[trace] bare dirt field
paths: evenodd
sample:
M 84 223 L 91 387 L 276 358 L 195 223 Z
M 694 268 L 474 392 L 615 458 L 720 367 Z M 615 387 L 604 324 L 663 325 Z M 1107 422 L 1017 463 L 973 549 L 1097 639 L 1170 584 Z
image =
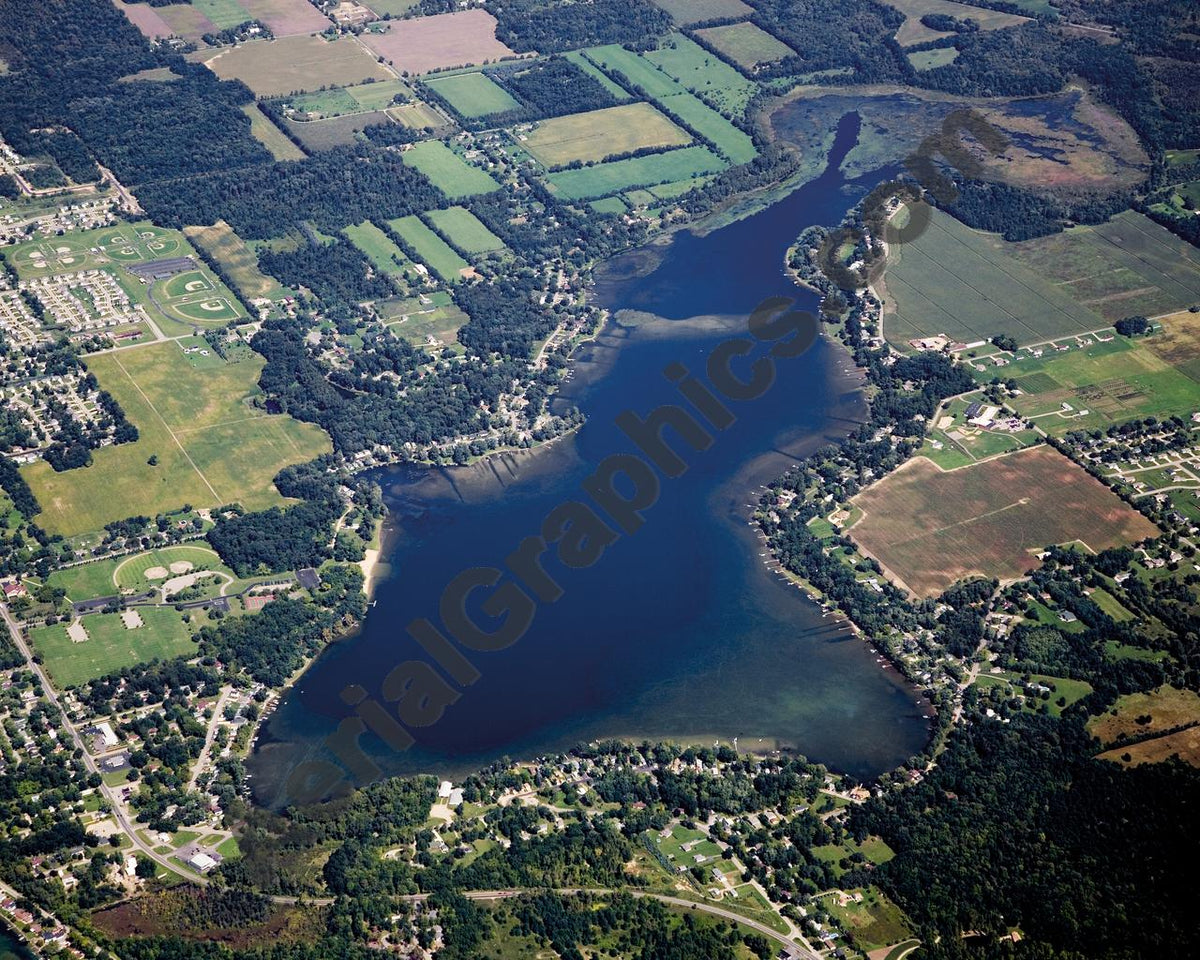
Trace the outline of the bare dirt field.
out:
M 130 22 L 148 39 L 157 39 L 169 36 L 172 32 L 171 28 L 155 9 L 144 3 L 127 4 L 118 0 L 114 0 L 115 5 L 122 11 Z
M 321 89 L 326 86 L 349 86 L 371 78 L 378 80 L 390 79 L 392 75 L 372 58 L 357 42 L 349 38 L 327 41 L 319 37 L 294 36 L 283 39 L 251 42 L 224 49 L 205 59 L 205 64 L 222 79 L 240 79 L 259 97 L 281 96 L 300 91 Z
M 1081 541 L 1094 552 L 1159 534 L 1157 528 L 1067 458 L 1045 445 L 945 473 L 926 458 L 915 458 L 853 499 L 865 516 L 848 532 L 867 554 L 876 558 L 894 579 L 920 597 L 935 596 L 955 582 L 975 575 L 1013 580 L 1039 564 L 1035 554 L 1049 545 Z
M 468 10 L 415 19 L 390 22 L 387 33 L 369 33 L 362 36 L 364 44 L 399 70 L 414 74 L 421 74 L 440 69 L 477 64 L 515 55 L 513 51 L 495 37 L 496 19 L 480 7 Z
M 268 26 L 277 38 L 301 34 L 319 33 L 329 28 L 332 22 L 307 0 L 238 0 L 238 5 L 247 11 L 251 18 L 260 20 Z

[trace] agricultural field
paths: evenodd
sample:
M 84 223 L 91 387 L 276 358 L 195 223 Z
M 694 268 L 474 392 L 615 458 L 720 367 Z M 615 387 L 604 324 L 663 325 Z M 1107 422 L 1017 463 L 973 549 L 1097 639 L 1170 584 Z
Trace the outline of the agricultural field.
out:
M 491 192 L 499 188 L 499 184 L 483 170 L 470 164 L 439 140 L 427 140 L 415 144 L 401 155 L 404 162 L 425 174 L 446 196 L 453 200 Z
M 455 304 L 449 294 L 442 290 L 408 299 L 388 301 L 375 304 L 389 329 L 397 336 L 413 344 L 434 348 L 461 349 L 457 341 L 457 332 L 470 318 Z
M 410 129 L 436 129 L 444 125 L 447 121 L 435 110 L 427 104 L 419 100 L 414 100 L 407 103 L 390 107 L 385 111 L 393 120 Z
M 743 17 L 751 14 L 755 11 L 742 0 L 653 0 L 654 4 L 667 12 L 679 25 L 684 26 L 719 19 Z
M 883 891 L 872 886 L 861 890 L 847 891 L 844 896 L 839 890 L 823 896 L 821 903 L 830 914 L 838 919 L 844 929 L 848 931 L 857 946 L 865 952 L 887 947 L 910 938 L 912 934 L 905 916 L 898 906 L 889 899 Z
M 356 225 L 348 226 L 342 231 L 352 244 L 362 252 L 380 272 L 399 277 L 405 277 L 413 271 L 413 265 L 404 253 L 384 231 L 368 220 Z
M 505 90 L 482 72 L 469 72 L 440 77 L 429 77 L 424 80 L 429 88 L 446 100 L 455 111 L 465 118 L 475 119 L 520 108 L 520 104 Z
M 164 659 L 194 654 L 197 648 L 188 625 L 183 622 L 181 614 L 170 607 L 135 607 L 142 622 L 141 627 L 127 628 L 118 613 L 87 615 L 80 620 L 87 634 L 87 640 L 77 642 L 69 637 L 67 625 L 61 623 L 31 629 L 30 635 L 33 646 L 42 657 L 48 672 L 59 687 L 75 686 L 117 670 L 154 659 Z
M 353 38 L 343 37 L 331 41 L 315 36 L 298 35 L 269 41 L 256 41 L 229 47 L 206 56 L 203 62 L 221 79 L 240 79 L 259 97 L 279 97 L 302 91 L 314 91 L 327 86 L 349 87 L 369 79 L 392 80 L 392 74 L 369 54 Z
M 411 96 L 411 88 L 400 79 L 391 79 L 363 83 L 348 87 L 337 87 L 302 94 L 287 99 L 288 104 L 297 111 L 309 114 L 312 120 L 368 111 L 380 110 L 391 105 L 396 96 L 406 97 Z
M 543 120 L 529 134 L 520 136 L 520 145 L 545 166 L 550 168 L 561 167 L 574 162 L 588 163 L 635 152 L 641 149 L 680 146 L 690 143 L 691 137 L 648 103 L 639 102 Z
M 680 93 L 657 101 L 663 110 L 676 117 L 716 145 L 717 150 L 734 165 L 746 163 L 755 158 L 757 151 L 750 136 L 691 93 Z
M 1059 345 L 1062 349 L 1042 348 L 1040 358 L 1023 352 L 1000 370 L 988 367 L 976 376 L 985 381 L 995 375 L 1014 379 L 1022 394 L 1010 400 L 1014 409 L 1051 435 L 1061 435 L 1073 430 L 1102 428 L 1136 418 L 1189 413 L 1200 405 L 1200 383 L 1182 371 L 1200 375 L 1200 364 L 1195 361 L 1198 344 L 1193 344 L 1178 368 L 1151 347 L 1157 336 L 1130 341 L 1110 331 L 1104 341 L 1089 340 L 1083 347 L 1071 339 Z M 1200 316 L 1194 322 L 1200 327 Z
M 1013 580 L 1038 564 L 1035 554 L 1049 545 L 1080 541 L 1094 552 L 1158 535 L 1157 527 L 1118 499 L 1108 488 L 1050 447 L 1042 445 L 945 473 L 924 457 L 915 458 L 856 496 L 851 503 L 864 513 L 848 532 L 865 553 L 877 559 L 890 577 L 919 597 L 932 597 L 959 580 L 975 576 Z
M 633 187 L 671 182 L 717 172 L 726 168 L 727 164 L 705 147 L 694 146 L 651 155 L 604 163 L 580 169 L 555 172 L 545 177 L 550 189 L 563 200 L 576 200 L 602 197 Z
M 306 121 L 286 120 L 288 128 L 297 137 L 309 152 L 318 152 L 353 143 L 358 139 L 358 134 L 367 127 L 387 124 L 391 122 L 387 112 L 381 111 L 361 112 L 318 120 Z
M 1195 691 L 1163 686 L 1152 691 L 1121 696 L 1105 714 L 1089 719 L 1087 730 L 1105 746 L 1125 738 L 1158 735 L 1183 726 L 1200 723 L 1200 696 Z
M 1138 212 L 1126 211 L 1104 224 L 1071 228 L 1063 233 L 1007 246 L 1020 262 L 1048 280 L 1079 303 L 1111 323 L 1126 316 L 1138 314 L 1155 317 L 1200 303 L 1200 251 Z M 992 239 L 991 244 L 995 248 L 1004 241 Z
M 664 39 L 657 49 L 645 52 L 642 56 L 727 117 L 742 116 L 749 100 L 757 89 L 755 85 L 723 60 L 701 47 L 685 35 L 676 33 Z
M 1028 22 L 1030 18 L 946 0 L 888 0 L 888 4 L 906 14 L 906 19 L 894 37 L 903 46 L 912 46 L 954 34 L 931 29 L 920 22 L 926 14 L 938 14 L 951 16 L 961 20 L 971 19 L 978 23 L 981 30 L 995 30 Z
M 649 97 L 654 98 L 676 94 L 685 91 L 682 85 L 662 70 L 658 69 L 645 58 L 616 44 L 610 44 L 587 49 L 582 52 L 586 59 L 616 78 L 616 74 L 623 75 L 630 82 L 643 89 Z
M 1158 763 L 1175 757 L 1195 767 L 1200 767 L 1200 726 L 1192 726 L 1179 731 L 1104 752 L 1098 755 L 1098 759 L 1115 762 L 1128 767 L 1135 767 L 1147 763 Z
M 972 230 L 945 213 L 936 210 L 927 230 L 912 242 L 893 246 L 881 290 L 885 303 L 884 332 L 890 343 L 907 350 L 909 340 L 943 334 L 953 340 L 969 343 L 985 341 L 998 334 L 1007 334 L 1023 345 L 1104 328 L 1108 323 L 1052 280 L 1035 272 L 1018 259 L 1012 245 L 994 236 Z
M 126 3 L 121 0 L 113 0 L 114 4 L 139 31 L 148 39 L 153 41 L 168 37 L 173 33 L 173 29 L 154 8 L 145 3 Z M 196 34 L 197 39 L 201 34 Z
M 586 57 L 584 51 L 575 50 L 567 52 L 563 56 L 585 73 L 594 79 L 617 101 L 627 101 L 631 99 L 629 92 L 619 85 L 593 62 Z
M 455 206 L 446 209 L 429 211 L 425 216 L 429 223 L 456 247 L 471 257 L 505 249 L 505 244 L 470 211 L 462 207 Z
M 413 19 L 390 21 L 383 32 L 368 32 L 362 35 L 362 42 L 372 51 L 401 72 L 415 75 L 443 69 L 480 64 L 516 55 L 495 37 L 496 19 L 481 7 L 467 10 Z
M 38 521 L 48 531 L 69 536 L 99 529 L 106 523 L 135 515 L 168 512 L 188 503 L 204 508 L 239 501 L 250 511 L 285 502 L 271 481 L 282 467 L 309 460 L 331 449 L 327 436 L 315 426 L 296 421 L 285 415 L 271 416 L 248 401 L 259 392 L 257 383 L 264 361 L 254 353 L 237 362 L 194 365 L 178 343 L 165 342 L 89 358 L 89 368 L 120 404 L 140 432 L 138 441 L 95 450 L 91 466 L 57 473 L 43 460 L 21 468 L 44 510 Z
M 418 4 L 421 0 L 370 0 L 363 4 L 380 16 L 384 17 L 389 15 L 396 18 L 401 17 Z
M 191 5 L 200 12 L 215 26 L 219 29 L 224 29 L 238 25 L 253 17 L 248 14 L 246 9 L 233 0 L 190 0 Z
M 748 20 L 739 23 L 696 30 L 695 35 L 735 63 L 747 70 L 752 71 L 761 65 L 774 63 L 796 55 L 790 46 Z
M 245 104 L 240 108 L 251 120 L 250 134 L 268 149 L 275 160 L 287 161 L 303 159 L 306 154 L 274 124 L 261 110 L 256 104 Z
M 456 281 L 462 278 L 463 272 L 469 270 L 470 265 L 464 260 L 436 233 L 415 214 L 388 221 L 388 226 L 393 230 L 414 250 L 420 261 L 445 281 Z
M 242 296 L 249 300 L 262 298 L 277 300 L 289 295 L 278 281 L 262 272 L 254 253 L 226 222 L 219 220 L 211 226 L 193 226 L 183 228 L 187 238 L 217 261 Z
M 307 0 L 237 0 L 237 4 L 243 8 L 249 16 L 245 19 L 256 19 L 266 24 L 277 39 L 295 35 L 319 33 L 328 29 L 332 22 Z

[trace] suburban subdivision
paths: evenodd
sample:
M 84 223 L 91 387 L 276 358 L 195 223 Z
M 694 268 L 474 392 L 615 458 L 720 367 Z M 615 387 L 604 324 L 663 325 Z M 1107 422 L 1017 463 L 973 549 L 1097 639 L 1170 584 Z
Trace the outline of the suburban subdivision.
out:
M 1185 0 L 4 0 L 0 24 L 0 957 L 126 960 L 600 960 L 1125 960 L 1190 956 L 1200 932 L 1194 907 L 1200 783 L 1200 8 Z

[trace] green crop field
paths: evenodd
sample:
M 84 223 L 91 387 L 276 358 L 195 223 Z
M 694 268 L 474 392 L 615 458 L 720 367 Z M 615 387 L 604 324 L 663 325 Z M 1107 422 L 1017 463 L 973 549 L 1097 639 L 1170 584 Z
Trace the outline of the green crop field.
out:
M 208 19 L 218 30 L 222 30 L 239 25 L 250 18 L 246 11 L 233 0 L 192 0 L 191 5 Z
M 610 74 L 622 73 L 629 81 L 643 89 L 652 98 L 683 92 L 684 88 L 675 80 L 640 56 L 619 45 L 612 44 L 586 49 L 583 53 L 587 58 Z
M 462 207 L 456 206 L 441 210 L 432 210 L 425 215 L 430 224 L 450 241 L 455 246 L 466 254 L 474 256 L 505 249 L 505 244 L 470 211 Z
M 404 276 L 412 272 L 412 264 L 406 255 L 382 229 L 368 220 L 356 225 L 348 226 L 342 231 L 355 247 L 359 249 L 379 271 L 395 276 Z
M 567 52 L 563 56 L 585 73 L 593 78 L 603 87 L 618 101 L 626 101 L 631 99 L 631 95 L 584 55 L 586 51 L 575 50 Z
M 901 45 L 910 46 L 946 36 L 945 32 L 934 30 L 921 23 L 921 18 L 928 14 L 949 15 L 961 20 L 970 19 L 975 21 L 982 30 L 995 30 L 1028 22 L 1028 18 L 982 7 L 954 2 L 950 0 L 889 0 L 889 5 L 898 9 L 907 16 L 897 33 L 895 38 Z
M 1075 464 L 1044 445 L 945 473 L 924 458 L 916 458 L 856 496 L 853 502 L 864 514 L 849 533 L 864 551 L 877 559 L 891 576 L 920 597 L 935 596 L 955 582 L 975 575 L 1011 580 L 1038 565 L 1034 553 L 1052 544 L 1081 541 L 1095 552 L 1158 535 L 1158 529 Z
M 493 191 L 499 188 L 499 184 L 480 168 L 470 165 L 439 140 L 427 140 L 415 144 L 402 154 L 403 161 L 424 174 L 451 199 L 459 199 Z
M 747 16 L 755 11 L 741 0 L 653 0 L 654 4 L 666 11 L 681 26 L 712 20 Z
M 201 248 L 220 264 L 225 273 L 241 294 L 248 299 L 267 298 L 275 301 L 287 295 L 286 290 L 274 279 L 262 273 L 255 254 L 225 221 L 218 221 L 213 226 L 185 227 L 185 233 L 191 241 Z
M 658 48 L 643 54 L 644 58 L 665 72 L 726 116 L 738 116 L 744 113 L 746 105 L 757 89 L 756 85 L 724 61 L 700 46 L 683 34 L 674 33 L 662 41 Z
M 468 269 L 469 264 L 458 255 L 448 244 L 416 215 L 411 215 L 388 221 L 388 226 L 396 232 L 416 253 L 420 261 L 446 281 L 456 281 L 460 279 L 462 271 Z
M 752 70 L 759 65 L 772 63 L 794 56 L 795 52 L 785 43 L 750 21 L 697 30 L 695 35 L 742 67 Z
M 757 154 L 752 138 L 694 95 L 686 92 L 663 98 L 658 101 L 661 108 L 671 115 L 676 117 L 716 145 L 717 149 L 735 165 L 750 162 Z
M 588 206 L 597 213 L 606 214 L 622 214 L 627 212 L 628 208 L 625 202 L 619 197 L 614 196 L 591 201 Z
M 411 129 L 437 128 L 443 126 L 446 122 L 440 114 L 423 101 L 415 100 L 404 104 L 390 107 L 386 111 L 387 115 L 402 125 Z
M 402 16 L 418 4 L 421 0 L 370 0 L 363 4 L 382 17 L 388 15 L 395 17 Z
M 252 103 L 243 105 L 241 109 L 251 120 L 250 132 L 252 136 L 265 146 L 276 160 L 299 160 L 305 157 L 304 152 L 282 131 L 267 117 L 257 105 Z
M 182 621 L 181 614 L 170 607 L 138 607 L 137 611 L 143 622 L 139 628 L 126 628 L 119 614 L 95 614 L 84 617 L 81 621 L 88 635 L 87 641 L 75 642 L 67 634 L 67 625 L 61 624 L 33 628 L 30 633 L 33 646 L 42 657 L 47 670 L 56 683 L 63 687 L 75 686 L 117 670 L 154 659 L 164 659 L 193 654 L 197 651 L 189 627 Z
M 935 211 L 929 226 L 918 239 L 892 248 L 884 281 L 886 286 L 884 329 L 888 340 L 903 348 L 909 340 L 941 334 L 966 343 L 987 340 L 998 334 L 1008 334 L 1021 343 L 1034 343 L 1102 328 L 1106 321 L 1059 287 L 1023 264 L 1009 245 L 991 235 L 974 231 L 941 211 Z
M 560 167 L 575 162 L 592 162 L 649 148 L 681 146 L 690 142 L 692 137 L 648 103 L 639 102 L 543 120 L 529 133 L 520 137 L 520 146 L 549 168 Z
M 1153 317 L 1200 303 L 1200 251 L 1138 212 L 1126 211 L 1103 224 L 1073 228 L 1055 235 L 1006 246 L 1020 262 L 1042 276 L 1081 305 L 1101 316 L 1109 323 L 1126 316 L 1137 314 Z M 997 248 L 1003 241 L 991 240 L 990 245 Z
M 552 191 L 561 198 L 567 200 L 587 199 L 609 195 L 632 187 L 676 181 L 722 170 L 728 165 L 707 149 L 699 146 L 682 148 L 663 153 L 599 164 L 581 169 L 560 171 L 546 177 Z
M 1148 345 L 1152 339 L 1133 341 L 1111 334 L 1113 339 L 1080 347 L 1070 340 L 1065 351 L 1046 349 L 1041 357 L 1022 355 L 997 372 L 1005 378 L 1014 378 L 1023 393 L 1011 401 L 1015 409 L 1051 435 L 1061 435 L 1072 430 L 1102 428 L 1127 420 L 1149 416 L 1165 416 L 1194 408 L 1200 392 L 1200 383 L 1175 368 Z M 984 382 L 991 379 L 993 367 L 975 375 Z
M 511 95 L 482 72 L 471 72 L 441 77 L 427 77 L 424 82 L 436 93 L 446 100 L 454 110 L 464 117 L 474 119 L 517 109 L 521 106 Z
M 327 436 L 318 428 L 283 415 L 271 416 L 247 402 L 259 392 L 257 383 L 264 361 L 258 356 L 216 366 L 194 367 L 179 345 L 169 341 L 89 358 L 89 367 L 140 431 L 138 441 L 96 449 L 91 466 L 56 474 L 43 460 L 21 468 L 44 510 L 38 521 L 48 531 L 70 535 L 101 529 L 105 523 L 135 515 L 170 511 L 186 503 L 209 507 L 237 501 L 252 510 L 284 502 L 271 481 L 285 465 L 307 461 L 331 449 Z M 156 466 L 147 462 L 157 456 Z

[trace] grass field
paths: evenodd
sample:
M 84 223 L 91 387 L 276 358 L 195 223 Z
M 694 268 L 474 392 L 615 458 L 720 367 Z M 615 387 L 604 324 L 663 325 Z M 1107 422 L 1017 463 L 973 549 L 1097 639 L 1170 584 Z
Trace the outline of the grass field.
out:
M 379 271 L 395 276 L 406 276 L 412 269 L 412 263 L 403 252 L 383 230 L 368 220 L 362 223 L 345 227 L 343 232 L 353 245 L 361 251 Z
M 921 449 L 922 454 L 944 469 L 951 469 L 1024 447 L 1041 441 L 1035 430 L 1024 430 L 1013 432 L 982 429 L 967 422 L 966 411 L 971 402 L 978 399 L 978 394 L 969 397 L 954 399 L 939 413 Z M 941 449 L 935 448 L 934 443 L 941 444 Z
M 290 119 L 286 121 L 288 128 L 300 141 L 306 150 L 312 153 L 350 144 L 356 141 L 360 132 L 370 126 L 386 125 L 390 122 L 388 114 L 383 110 L 356 113 L 310 121 L 298 121 Z
M 592 162 L 631 153 L 646 148 L 681 146 L 691 142 L 691 137 L 648 103 L 639 102 L 543 120 L 521 140 L 521 146 L 545 166 L 552 168 L 564 166 L 573 162 Z
M 402 125 L 411 129 L 434 129 L 443 126 L 446 122 L 440 114 L 427 104 L 418 100 L 414 100 L 407 103 L 388 108 L 386 112 L 391 118 Z
M 238 45 L 216 52 L 205 60 L 206 65 L 222 79 L 241 79 L 258 97 L 278 97 L 301 91 L 314 91 L 326 86 L 352 86 L 370 78 L 389 81 L 393 76 L 354 40 L 346 37 L 330 41 L 304 34 L 270 41 L 257 41 Z
M 470 256 L 477 256 L 505 249 L 504 243 L 493 233 L 470 211 L 462 207 L 455 206 L 446 209 L 430 211 L 424 215 L 431 225 L 443 235 L 457 248 Z
M 261 110 L 256 104 L 244 104 L 241 109 L 251 120 L 250 134 L 266 147 L 275 159 L 286 161 L 304 159 L 305 153 L 284 134 Z
M 825 895 L 820 902 L 832 915 L 838 919 L 860 949 L 867 951 L 889 946 L 911 937 L 911 931 L 903 912 L 878 888 L 872 886 L 862 890 L 847 892 L 861 894 L 861 902 L 850 900 L 841 904 L 837 893 Z
M 681 26 L 718 19 L 741 17 L 754 13 L 753 9 L 741 0 L 653 0 L 655 5 L 666 11 Z
M 147 580 L 144 576 L 145 571 L 154 567 L 169 568 L 171 563 L 182 561 L 190 562 L 195 570 L 215 570 L 233 576 L 232 572 L 222 564 L 218 555 L 210 548 L 201 544 L 182 544 L 134 555 L 102 559 L 85 564 L 56 571 L 48 578 L 48 584 L 66 589 L 69 600 L 76 602 L 114 595 L 123 590 L 146 591 L 163 582 Z
M 748 70 L 753 70 L 760 65 L 773 63 L 796 55 L 792 49 L 776 37 L 749 21 L 697 30 L 695 35 L 736 63 Z
M 1163 686 L 1149 692 L 1124 695 L 1103 715 L 1091 718 L 1087 725 L 1088 731 L 1106 746 L 1122 738 L 1159 734 L 1184 725 L 1200 722 L 1200 695 L 1193 691 L 1167 686 Z
M 442 290 L 415 298 L 383 302 L 375 305 L 394 334 L 411 343 L 433 347 L 458 348 L 456 335 L 459 328 L 468 321 L 467 315 L 456 306 L 450 296 Z
M 1089 695 L 1094 690 L 1088 682 L 1073 679 L 1039 674 L 1028 674 L 1028 682 L 1051 688 L 1049 696 L 1045 699 L 1035 691 L 1026 694 L 1024 674 L 1004 672 L 998 674 L 984 673 L 977 678 L 975 685 L 982 689 L 992 687 L 999 688 L 1003 697 L 1024 696 L 1022 709 L 1027 712 L 1039 713 L 1045 712 L 1052 716 L 1061 716 L 1063 710 Z
M 632 187 L 647 186 L 676 181 L 722 170 L 728 165 L 705 147 L 685 147 L 663 153 L 599 164 L 582 169 L 561 171 L 548 175 L 546 179 L 552 191 L 560 198 L 566 200 L 588 199 L 609 195 Z
M 400 79 L 389 79 L 359 84 L 348 87 L 334 87 L 288 98 L 288 102 L 295 110 L 324 117 L 334 117 L 358 112 L 380 110 L 391 105 L 395 96 L 411 96 L 411 88 Z
M 752 138 L 693 94 L 686 92 L 663 98 L 657 102 L 670 115 L 677 117 L 690 127 L 715 144 L 719 152 L 735 165 L 750 162 L 757 154 Z
M 402 16 L 418 4 L 421 0 L 370 0 L 363 4 L 380 16 L 390 15 L 394 17 Z
M 445 99 L 457 113 L 466 118 L 473 119 L 517 109 L 521 106 L 511 95 L 482 72 L 471 72 L 442 77 L 425 78 L 430 89 Z
M 1132 767 L 1147 763 L 1161 762 L 1175 756 L 1193 766 L 1200 767 L 1200 726 L 1194 726 L 1176 732 L 1098 754 L 1098 759 L 1108 760 Z
M 391 21 L 383 33 L 368 32 L 361 37 L 366 46 L 398 70 L 412 74 L 423 74 L 436 70 L 478 64 L 513 56 L 514 52 L 495 37 L 496 19 L 481 7 L 467 10 L 412 19 Z
M 1157 337 L 1131 341 L 1113 334 L 1113 339 L 1080 347 L 1070 341 L 1066 351 L 1046 350 L 1042 357 L 1021 356 L 999 371 L 1001 376 L 1014 378 L 1023 394 L 1010 401 L 1015 409 L 1051 435 L 1061 435 L 1072 430 L 1104 428 L 1112 424 L 1147 416 L 1164 416 L 1194 410 L 1200 397 L 1200 383 L 1185 374 L 1200 375 L 1200 364 L 1193 359 L 1180 361 L 1178 368 L 1150 347 Z M 991 368 L 978 376 L 983 380 L 990 379 Z M 1200 316 L 1193 321 L 1200 328 Z
M 847 869 L 841 865 L 841 861 L 846 860 L 856 854 L 862 854 L 868 862 L 877 865 L 885 863 L 892 859 L 895 855 L 891 848 L 880 837 L 869 838 L 861 844 L 850 838 L 841 843 L 815 847 L 811 851 L 813 857 L 819 861 L 832 864 L 835 872 L 840 877 Z
M 248 299 L 266 298 L 276 300 L 286 296 L 287 292 L 275 279 L 262 273 L 255 254 L 225 221 L 218 221 L 211 226 L 185 228 L 184 233 L 191 241 L 204 250 L 220 264 L 228 277 L 242 295 Z
M 658 69 L 646 59 L 620 45 L 610 44 L 587 49 L 583 51 L 585 57 L 611 75 L 621 74 L 632 83 L 642 88 L 652 98 L 672 95 L 683 91 L 683 87 L 669 75 Z
M 912 66 L 919 71 L 931 70 L 951 63 L 959 56 L 959 51 L 953 47 L 947 47 L 909 53 L 907 57 Z
M 144 625 L 133 629 L 126 629 L 119 614 L 94 614 L 81 619 L 90 639 L 77 643 L 68 637 L 66 624 L 33 628 L 30 632 L 32 643 L 44 660 L 47 671 L 60 687 L 75 686 L 113 671 L 157 658 L 163 659 L 193 654 L 196 648 L 187 625 L 173 608 L 143 608 L 137 608 Z
M 905 349 L 908 340 L 941 334 L 966 343 L 983 341 L 1002 333 L 1013 337 L 1020 343 L 1032 343 L 1101 328 L 1106 321 L 1054 283 L 1023 264 L 1009 244 L 993 236 L 974 231 L 943 212 L 936 210 L 928 228 L 917 240 L 892 247 L 884 281 L 886 287 L 884 329 L 888 340 Z
M 576 50 L 568 52 L 562 55 L 599 83 L 618 101 L 626 101 L 632 98 L 629 92 L 619 85 L 593 62 L 586 57 L 584 51 Z
M 673 33 L 662 41 L 658 48 L 643 54 L 645 59 L 659 68 L 726 116 L 738 116 L 744 113 L 746 105 L 757 89 L 756 85 L 724 61 L 703 48 L 683 34 Z
M 903 46 L 911 46 L 951 34 L 931 29 L 920 22 L 925 14 L 940 14 L 952 16 L 960 20 L 972 19 L 984 30 L 995 30 L 1028 22 L 1028 18 L 985 8 L 953 2 L 949 0 L 888 0 L 889 5 L 898 9 L 907 17 L 895 35 L 897 41 Z
M 456 281 L 460 279 L 463 271 L 468 269 L 470 265 L 464 260 L 437 234 L 416 215 L 412 215 L 388 221 L 388 225 L 414 250 L 422 262 L 445 281 Z
M 1020 262 L 1047 279 L 1081 305 L 1110 322 L 1136 313 L 1152 317 L 1176 311 L 1200 302 L 1200 251 L 1139 213 L 1127 210 L 1103 225 L 1076 227 L 1055 235 L 1007 246 Z M 1004 242 L 989 237 L 989 246 L 997 247 Z
M 402 154 L 402 161 L 424 174 L 452 200 L 490 192 L 499 188 L 499 184 L 480 168 L 470 165 L 439 140 L 427 140 L 415 144 Z
M 889 571 L 889 575 L 920 597 L 935 596 L 955 582 L 975 575 L 1011 580 L 1039 564 L 1034 554 L 1049 545 L 1079 541 L 1096 551 L 1158 535 L 1158 529 L 1091 476 L 1046 445 L 945 473 L 924 458 L 915 458 L 855 497 L 852 503 L 865 514 L 849 531 L 854 540 Z
M 208 19 L 215 26 L 219 29 L 224 29 L 238 25 L 250 18 L 246 10 L 234 0 L 192 0 L 191 5 Z
M 176 509 L 182 505 L 214 506 L 236 501 L 253 510 L 284 502 L 271 481 L 281 467 L 311 459 L 331 449 L 327 436 L 315 426 L 301 423 L 285 415 L 271 416 L 250 405 L 264 361 L 257 357 L 197 369 L 176 343 L 168 342 L 89 358 L 89 366 L 104 388 L 116 398 L 141 434 L 136 442 L 97 449 L 91 466 L 56 474 L 44 461 L 21 468 L 44 509 L 39 521 L 48 531 L 70 535 L 96 530 L 114 520 Z M 152 455 L 158 458 L 157 466 L 148 465 Z

